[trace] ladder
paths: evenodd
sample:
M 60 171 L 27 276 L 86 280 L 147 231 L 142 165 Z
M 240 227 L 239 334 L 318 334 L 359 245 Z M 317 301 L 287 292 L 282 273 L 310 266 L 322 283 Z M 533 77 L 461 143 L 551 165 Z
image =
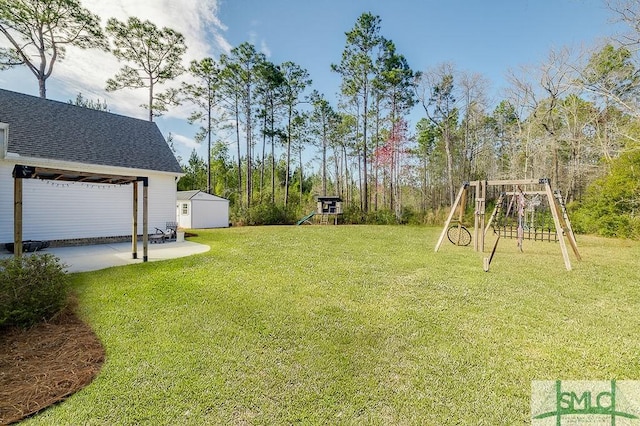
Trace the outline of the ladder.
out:
M 501 214 L 502 210 L 502 206 L 503 200 L 506 194 L 502 192 L 499 197 L 498 201 L 497 201 L 493 211 L 487 224 L 484 230 L 485 237 L 490 227 L 492 227 L 494 220 Z
M 554 197 L 558 200 L 558 203 L 560 207 L 561 213 L 567 228 L 573 238 L 575 239 L 575 236 L 572 229 L 567 212 L 565 202 L 560 191 L 556 190 L 552 193 L 554 193 Z
M 321 218 L 321 225 L 327 225 L 328 223 L 328 214 L 323 214 Z

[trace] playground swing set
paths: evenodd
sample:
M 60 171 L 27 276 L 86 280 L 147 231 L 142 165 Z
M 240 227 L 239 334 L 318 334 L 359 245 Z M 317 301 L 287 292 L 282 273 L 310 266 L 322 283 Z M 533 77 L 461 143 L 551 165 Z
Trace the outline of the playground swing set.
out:
M 483 258 L 483 270 L 488 271 L 501 238 L 515 238 L 519 249 L 523 252 L 523 240 L 559 242 L 566 270 L 571 270 L 571 264 L 568 253 L 566 241 L 568 241 L 577 259 L 581 260 L 576 241 L 567 213 L 564 201 L 559 191 L 552 191 L 550 180 L 544 179 L 508 180 L 494 180 L 465 182 L 459 191 L 435 248 L 436 253 L 443 243 L 445 236 L 456 246 L 468 246 L 473 242 L 474 251 L 485 252 L 485 240 L 491 228 L 496 237 L 490 255 Z M 471 188 L 475 188 L 475 204 L 473 234 L 463 225 L 465 211 Z M 486 220 L 486 200 L 488 187 L 501 187 L 501 191 L 490 217 Z M 510 192 L 504 189 L 511 187 Z M 453 219 L 457 212 L 457 219 Z

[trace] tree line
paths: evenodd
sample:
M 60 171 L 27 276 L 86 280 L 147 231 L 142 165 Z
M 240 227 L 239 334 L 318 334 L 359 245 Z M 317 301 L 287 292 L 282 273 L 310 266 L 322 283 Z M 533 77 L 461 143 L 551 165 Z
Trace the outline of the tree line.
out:
M 133 17 L 124 22 L 111 18 L 102 31 L 98 17 L 82 7 L 78 0 L 0 0 L 0 31 L 14 47 L 0 50 L 0 67 L 27 66 L 38 80 L 41 96 L 46 97 L 46 83 L 56 61 L 65 56 L 64 45 L 107 49 L 125 65 L 106 84 L 106 90 L 146 89 L 149 121 L 181 102 L 192 107 L 188 122 L 197 126 L 196 140 L 207 144 L 207 158 L 200 158 L 195 151 L 183 164 L 185 175 L 178 183 L 179 189 L 199 189 L 230 199 L 236 220 L 242 223 L 290 223 L 314 207 L 313 195 L 340 195 L 345 203 L 346 222 L 407 223 L 439 223 L 463 181 L 486 179 L 549 178 L 567 200 L 577 230 L 623 236 L 640 237 L 640 134 L 637 123 L 640 113 L 637 46 L 640 42 L 640 3 L 635 0 L 610 0 L 606 4 L 612 16 L 627 25 L 628 32 L 588 51 L 552 50 L 542 62 L 509 72 L 508 86 L 497 103 L 489 98 L 490 83 L 480 74 L 457 69 L 453 63 L 442 63 L 425 70 L 415 70 L 382 31 L 382 18 L 364 12 L 345 35 L 345 45 L 338 62 L 327 66 L 342 78 L 336 105 L 314 89 L 309 71 L 294 62 L 272 63 L 250 43 L 243 43 L 217 58 L 207 57 L 182 66 L 186 46 L 182 34 Z M 409 114 L 416 109 L 423 113 L 415 128 L 410 128 Z M 180 86 L 166 86 L 184 77 Z

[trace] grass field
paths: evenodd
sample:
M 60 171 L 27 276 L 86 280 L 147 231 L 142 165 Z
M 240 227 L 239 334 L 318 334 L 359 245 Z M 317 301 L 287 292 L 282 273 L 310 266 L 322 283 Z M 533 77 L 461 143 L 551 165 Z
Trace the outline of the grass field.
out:
M 435 425 L 458 424 L 489 425 L 529 423 L 531 380 L 640 378 L 640 270 L 640 242 L 577 236 L 583 262 L 572 259 L 574 271 L 566 272 L 558 243 L 525 242 L 525 253 L 517 252 L 514 240 L 502 240 L 489 273 L 482 272 L 482 255 L 446 242 L 438 254 L 433 252 L 440 228 L 376 226 L 302 227 L 253 227 L 203 231 L 193 241 L 211 245 L 211 252 L 192 257 L 73 275 L 73 286 L 79 297 L 82 317 L 94 328 L 106 348 L 107 359 L 100 375 L 90 386 L 25 423 L 31 425 L 200 424 L 416 424 Z

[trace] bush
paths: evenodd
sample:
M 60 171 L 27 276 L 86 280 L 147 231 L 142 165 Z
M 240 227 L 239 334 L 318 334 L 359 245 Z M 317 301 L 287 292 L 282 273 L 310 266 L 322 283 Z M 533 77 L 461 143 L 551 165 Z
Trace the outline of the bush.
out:
M 398 221 L 394 212 L 388 209 L 382 209 L 377 211 L 369 212 L 366 216 L 366 224 L 384 225 L 388 225 L 397 224 Z
M 50 254 L 42 255 L 26 255 L 18 258 L 14 257 L 0 260 L 0 326 L 13 325 L 27 327 L 41 321 L 50 319 L 57 313 L 64 308 L 67 300 L 67 276 L 64 269 L 66 265 L 61 264 L 58 258 Z
M 282 225 L 290 223 L 287 212 L 283 207 L 276 204 L 266 203 L 255 205 L 248 210 L 248 225 Z
M 250 209 L 239 209 L 232 212 L 232 219 L 235 225 L 239 226 L 270 225 L 285 225 L 295 223 L 300 213 L 296 213 L 291 207 L 286 209 L 282 206 L 276 204 L 266 203 L 252 205 Z
M 610 237 L 640 238 L 640 222 L 639 218 L 640 206 L 640 150 L 632 150 L 623 154 L 612 162 L 610 173 L 592 182 L 587 189 L 587 193 L 581 203 L 570 206 L 572 215 L 572 225 L 575 217 L 576 227 L 581 232 L 593 233 Z
M 361 209 L 357 206 L 353 204 L 350 204 L 343 208 L 342 222 L 345 224 L 362 224 L 366 222 L 365 216 Z

